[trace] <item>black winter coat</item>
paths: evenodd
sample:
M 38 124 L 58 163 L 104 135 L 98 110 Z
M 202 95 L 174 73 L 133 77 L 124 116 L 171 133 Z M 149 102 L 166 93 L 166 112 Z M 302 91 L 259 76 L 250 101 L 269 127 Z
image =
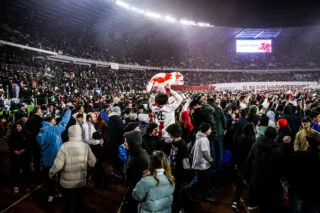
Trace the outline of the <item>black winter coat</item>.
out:
M 123 121 L 121 120 L 120 116 L 110 114 L 109 119 L 107 123 L 107 131 L 108 133 L 106 138 L 106 142 L 110 148 L 111 147 L 112 147 L 116 149 L 123 143 L 124 127 Z
M 298 132 L 301 124 L 300 120 L 297 116 L 293 114 L 293 106 L 291 105 L 287 105 L 284 109 L 284 115 L 280 118 L 284 118 L 288 121 L 288 125 L 289 125 L 292 132 L 294 136 L 295 136 L 297 132 Z
M 27 119 L 26 126 L 27 130 L 30 132 L 31 136 L 30 135 L 32 142 L 36 142 L 37 144 L 37 142 L 36 138 L 39 133 L 42 126 L 42 122 L 43 120 L 40 116 L 36 115 L 33 115 L 28 121 Z
M 194 127 L 194 131 L 196 134 L 199 130 L 199 126 L 203 123 L 205 122 L 210 124 L 211 125 L 212 133 L 214 136 L 216 133 L 216 122 L 214 118 L 214 115 L 215 109 L 211 106 L 207 104 L 206 104 L 201 107 L 196 109 L 192 115 L 192 122 Z
M 23 130 L 20 132 L 19 132 L 16 130 L 14 130 L 11 134 L 8 140 L 8 143 L 10 151 L 12 152 L 16 150 L 20 150 L 25 149 L 27 150 L 29 146 L 28 145 L 28 139 L 30 136 L 27 131 Z
M 254 127 L 252 123 L 247 123 L 243 128 L 242 133 L 237 139 L 234 144 L 233 153 L 233 163 L 241 170 L 243 170 L 245 166 L 246 161 L 252 146 L 256 141 L 255 133 L 254 131 Z
M 142 142 L 142 137 L 140 132 L 138 131 L 131 131 L 124 134 L 127 141 L 129 148 L 128 153 L 129 151 L 129 156 L 126 169 L 127 169 L 126 176 L 126 180 L 129 187 L 135 187 L 135 185 L 139 182 L 143 175 L 143 171 L 149 168 L 149 158 L 148 154 L 145 149 L 144 150 L 141 146 Z
M 278 135 L 277 142 L 278 144 L 282 144 L 283 142 L 283 138 L 286 136 L 290 136 L 292 139 L 294 136 L 292 132 L 289 128 L 288 125 L 284 127 L 279 129 L 278 131 Z M 292 142 L 293 144 L 293 141 Z
M 144 134 L 142 140 L 142 148 L 143 148 L 147 151 L 148 155 L 152 155 L 153 151 L 157 150 L 162 151 L 163 149 L 162 143 L 159 136 L 152 136 L 148 134 Z
M 253 145 L 250 151 L 246 164 L 244 172 L 244 179 L 249 181 L 251 187 L 255 187 L 260 193 L 261 196 L 278 195 L 282 193 L 282 187 L 280 183 L 280 178 L 282 174 L 282 162 L 283 164 L 282 152 L 280 148 L 273 139 L 265 137 L 261 137 L 259 141 Z
M 320 155 L 319 151 L 310 151 L 312 150 L 306 152 L 304 151 L 291 152 L 291 154 L 286 155 L 284 169 L 286 173 L 286 177 L 289 183 L 290 187 L 290 192 L 305 201 L 315 203 L 320 201 L 320 193 L 319 195 L 320 187 L 320 170 L 319 172 L 320 164 Z

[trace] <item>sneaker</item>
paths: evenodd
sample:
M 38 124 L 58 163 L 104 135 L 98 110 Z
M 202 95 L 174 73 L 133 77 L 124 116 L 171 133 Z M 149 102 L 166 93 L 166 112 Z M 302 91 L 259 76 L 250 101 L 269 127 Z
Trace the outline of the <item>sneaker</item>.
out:
M 248 210 L 251 211 L 252 211 L 258 208 L 258 206 L 248 206 Z
M 15 194 L 19 193 L 19 187 L 14 187 L 13 190 L 14 188 L 14 192 Z
M 48 202 L 51 203 L 53 201 L 54 197 L 55 196 L 48 196 Z
M 238 207 L 238 203 L 237 202 L 233 202 L 232 206 L 232 210 L 237 213 L 239 213 L 240 212 Z

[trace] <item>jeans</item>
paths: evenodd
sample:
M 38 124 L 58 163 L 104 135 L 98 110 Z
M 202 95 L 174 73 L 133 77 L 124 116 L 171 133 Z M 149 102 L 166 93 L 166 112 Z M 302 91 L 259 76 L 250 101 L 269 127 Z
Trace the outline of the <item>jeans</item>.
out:
M 222 166 L 224 162 L 223 149 L 223 142 L 222 140 L 218 140 L 215 142 L 215 146 L 216 162 L 217 166 L 220 167 Z
M 319 213 L 320 211 L 320 203 L 312 203 L 299 199 L 296 195 L 292 195 L 292 205 L 293 213 Z

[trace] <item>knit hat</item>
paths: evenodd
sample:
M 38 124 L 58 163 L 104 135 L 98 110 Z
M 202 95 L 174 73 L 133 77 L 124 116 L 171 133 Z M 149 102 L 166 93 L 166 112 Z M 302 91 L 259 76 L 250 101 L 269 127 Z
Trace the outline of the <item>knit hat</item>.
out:
M 288 125 L 288 121 L 286 119 L 282 118 L 283 119 L 280 119 L 276 122 L 279 124 L 280 128 L 282 128 Z
M 121 115 L 121 108 L 118 106 L 116 106 L 112 108 L 112 112 L 117 114 L 120 115 Z
M 212 126 L 208 123 L 202 123 L 199 128 L 202 133 L 204 133 L 208 131 L 211 127 Z

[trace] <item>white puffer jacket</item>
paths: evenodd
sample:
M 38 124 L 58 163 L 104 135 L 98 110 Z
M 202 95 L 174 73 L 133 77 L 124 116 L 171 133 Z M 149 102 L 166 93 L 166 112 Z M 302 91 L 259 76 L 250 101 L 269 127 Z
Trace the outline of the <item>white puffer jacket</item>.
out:
M 82 141 L 82 128 L 78 125 L 74 125 L 69 128 L 68 133 L 69 137 L 69 141 L 63 144 L 60 149 L 55 160 L 53 165 L 49 172 L 50 177 L 54 176 L 57 172 L 62 171 L 60 181 L 61 186 L 68 189 L 73 188 L 84 187 L 86 184 L 86 176 L 88 167 L 93 167 L 96 162 L 96 158 L 91 150 L 90 146 Z

